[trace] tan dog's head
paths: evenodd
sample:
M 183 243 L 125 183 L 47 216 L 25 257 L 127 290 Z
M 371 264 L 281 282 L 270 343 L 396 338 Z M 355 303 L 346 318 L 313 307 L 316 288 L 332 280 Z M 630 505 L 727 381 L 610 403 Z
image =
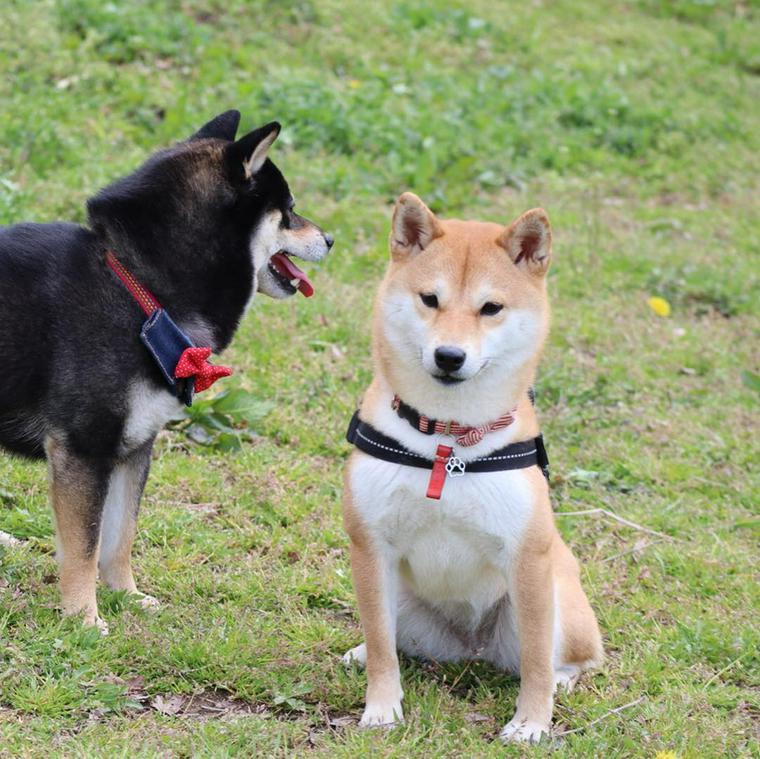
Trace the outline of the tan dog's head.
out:
M 542 209 L 529 210 L 508 226 L 483 222 L 438 219 L 416 195 L 405 192 L 396 202 L 390 238 L 391 263 L 381 289 L 375 316 L 375 348 L 381 370 L 404 400 L 423 409 L 461 407 L 463 398 L 479 405 L 496 402 L 513 383 L 530 383 L 548 329 L 549 315 L 545 280 L 551 257 L 551 232 L 548 217 Z

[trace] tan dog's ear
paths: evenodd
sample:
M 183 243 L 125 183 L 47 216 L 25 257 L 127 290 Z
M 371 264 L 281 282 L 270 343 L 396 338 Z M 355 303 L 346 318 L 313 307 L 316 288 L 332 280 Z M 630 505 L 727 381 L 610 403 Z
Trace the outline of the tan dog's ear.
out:
M 548 216 L 542 208 L 535 208 L 524 213 L 515 221 L 507 227 L 496 242 L 505 249 L 514 264 L 535 275 L 542 276 L 546 274 L 551 260 L 551 251 L 552 235 Z
M 436 238 L 443 234 L 443 229 L 435 216 L 419 197 L 410 192 L 405 192 L 398 199 L 394 210 L 390 240 L 391 252 L 394 258 L 403 257 L 421 252 Z

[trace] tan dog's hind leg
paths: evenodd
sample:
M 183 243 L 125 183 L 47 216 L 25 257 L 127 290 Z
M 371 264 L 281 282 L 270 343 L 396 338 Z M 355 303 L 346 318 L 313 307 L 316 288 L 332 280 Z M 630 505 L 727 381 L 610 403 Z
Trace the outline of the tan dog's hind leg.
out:
M 501 732 L 502 740 L 538 742 L 543 734 L 550 735 L 554 685 L 553 649 L 554 599 L 551 554 L 543 540 L 540 545 L 530 545 L 535 542 L 529 539 L 523 547 L 515 568 L 516 575 L 512 579 L 510 596 L 514 600 L 520 651 L 520 687 L 515 715 Z
M 97 569 L 101 513 L 107 484 L 108 474 L 104 467 L 84 460 L 71 453 L 62 442 L 49 438 L 46 443 L 49 471 L 51 497 L 55 519 L 63 614 L 68 615 L 82 614 L 85 624 L 96 625 L 105 633 L 108 627 L 98 616 L 96 593 Z
M 578 563 L 565 543 L 557 536 L 553 545 L 555 577 L 560 619 L 560 640 L 557 646 L 555 686 L 570 691 L 583 671 L 601 666 L 604 656 L 601 636 L 596 618 L 581 584 Z
M 345 503 L 345 524 L 350 537 L 350 553 L 353 579 L 365 640 L 364 646 L 358 646 L 347 654 L 343 661 L 354 661 L 366 667 L 367 678 L 366 705 L 359 726 L 389 725 L 404 719 L 401 703 L 403 697 L 396 646 L 396 629 L 398 570 L 396 561 L 375 545 L 352 511 L 350 503 Z
M 116 466 L 111 475 L 102 520 L 99 566 L 101 579 L 109 587 L 116 590 L 125 590 L 139 595 L 143 606 L 149 607 L 158 605 L 156 599 L 138 592 L 134 579 L 131 566 L 131 553 L 135 535 L 140 501 L 149 470 L 152 445 L 152 441 L 145 444 Z

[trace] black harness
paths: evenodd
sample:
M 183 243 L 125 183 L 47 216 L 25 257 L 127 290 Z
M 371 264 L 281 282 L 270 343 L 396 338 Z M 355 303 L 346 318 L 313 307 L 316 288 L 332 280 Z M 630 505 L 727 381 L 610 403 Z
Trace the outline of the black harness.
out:
M 538 466 L 548 481 L 549 477 L 549 463 L 543 440 L 543 436 L 540 434 L 531 440 L 514 443 L 492 452 L 488 455 L 468 462 L 461 462 L 459 473 L 479 473 L 512 470 Z M 393 463 L 432 470 L 436 461 L 410 451 L 395 439 L 385 435 L 369 424 L 361 420 L 358 411 L 353 414 L 347 433 L 347 440 L 360 450 L 376 458 Z M 404 403 L 402 407 L 396 409 L 400 417 L 405 419 L 418 429 L 420 415 Z M 434 434 L 435 423 L 428 425 L 429 432 L 424 434 Z

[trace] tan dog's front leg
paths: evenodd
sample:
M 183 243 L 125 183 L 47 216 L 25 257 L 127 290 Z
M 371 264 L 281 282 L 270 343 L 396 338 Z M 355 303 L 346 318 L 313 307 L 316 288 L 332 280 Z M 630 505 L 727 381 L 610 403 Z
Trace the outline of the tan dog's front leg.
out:
M 346 655 L 360 663 L 365 657 L 368 682 L 365 709 L 359 726 L 388 725 L 403 720 L 401 701 L 403 697 L 396 646 L 396 628 L 398 575 L 397 560 L 374 545 L 366 534 L 359 535 L 355 533 L 351 537 L 350 551 L 353 578 L 365 639 L 365 651 L 361 646 Z
M 516 566 L 516 574 L 512 583 L 520 648 L 520 685 L 516 713 L 501 733 L 502 740 L 537 742 L 541 740 L 542 734 L 550 735 L 553 704 L 554 674 L 552 658 L 553 646 L 554 606 L 552 570 L 549 551 L 525 547 Z

